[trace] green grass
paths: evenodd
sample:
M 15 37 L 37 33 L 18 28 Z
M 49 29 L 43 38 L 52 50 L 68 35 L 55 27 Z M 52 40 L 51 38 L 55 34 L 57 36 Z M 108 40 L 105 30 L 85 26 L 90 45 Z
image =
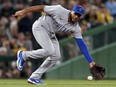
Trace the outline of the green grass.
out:
M 39 85 L 34 85 L 27 83 L 27 80 L 23 79 L 25 80 L 19 80 L 15 79 L 17 80 L 13 79 L 14 80 L 10 79 L 0 79 L 0 87 L 116 87 L 116 80 L 105 80 L 97 81 L 91 80 L 93 81 L 81 80 L 42 80 L 46 83 L 48 84 L 46 85 L 41 85 L 37 86 Z

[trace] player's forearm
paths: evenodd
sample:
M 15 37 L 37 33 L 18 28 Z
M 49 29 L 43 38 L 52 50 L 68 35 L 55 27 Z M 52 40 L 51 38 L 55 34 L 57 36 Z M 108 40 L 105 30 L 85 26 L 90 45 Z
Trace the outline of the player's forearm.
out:
M 40 11 L 44 11 L 44 7 L 46 6 L 42 5 L 36 5 L 38 6 L 34 6 L 23 9 L 23 11 L 25 14 L 29 12 Z
M 91 57 L 87 47 L 84 42 L 83 39 L 79 38 L 76 38 L 76 41 L 81 51 L 89 63 L 93 62 L 93 61 L 92 57 Z

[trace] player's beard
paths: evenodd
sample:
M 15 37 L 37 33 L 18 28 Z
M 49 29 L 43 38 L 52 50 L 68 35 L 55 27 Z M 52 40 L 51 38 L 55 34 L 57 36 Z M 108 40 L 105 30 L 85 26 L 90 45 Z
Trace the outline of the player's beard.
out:
M 68 21 L 72 23 L 73 24 L 77 22 L 78 21 L 74 21 L 72 20 L 73 18 L 71 14 L 71 11 L 69 14 Z

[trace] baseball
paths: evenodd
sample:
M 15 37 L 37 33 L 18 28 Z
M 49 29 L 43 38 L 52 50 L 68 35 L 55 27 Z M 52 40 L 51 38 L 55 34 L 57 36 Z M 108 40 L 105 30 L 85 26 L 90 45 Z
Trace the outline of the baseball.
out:
M 93 80 L 93 77 L 92 76 L 88 76 L 87 79 L 88 80 Z

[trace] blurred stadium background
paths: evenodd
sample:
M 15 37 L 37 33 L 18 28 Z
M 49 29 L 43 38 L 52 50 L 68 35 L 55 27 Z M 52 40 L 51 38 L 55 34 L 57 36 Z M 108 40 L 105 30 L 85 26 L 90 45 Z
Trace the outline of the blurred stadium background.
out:
M 43 58 L 41 59 L 35 60 L 31 59 L 25 63 L 23 71 L 21 72 L 18 71 L 16 65 L 16 54 L 19 49 L 24 50 L 30 50 L 37 49 L 41 48 L 35 40 L 32 34 L 31 27 L 34 21 L 39 17 L 45 13 L 43 13 L 38 12 L 28 13 L 26 17 L 24 17 L 21 21 L 17 23 L 16 20 L 11 17 L 16 11 L 21 9 L 35 5 L 51 5 L 60 4 L 64 7 L 71 10 L 74 5 L 79 4 L 83 5 L 86 9 L 85 15 L 83 17 L 79 22 L 80 26 L 81 26 L 84 39 L 90 51 L 92 56 L 96 62 L 103 65 L 106 69 L 106 74 L 105 79 L 116 79 L 116 67 L 115 69 L 116 63 L 116 21 L 116 0 L 0 0 L 0 79 L 4 78 L 17 79 L 28 78 L 34 70 L 36 70 L 44 60 Z M 87 75 L 91 75 L 89 71 L 89 66 L 87 62 L 77 47 L 75 42 L 73 38 L 70 37 L 72 36 L 67 34 L 61 33 L 56 33 L 57 37 L 60 42 L 61 48 L 61 52 L 62 56 L 61 60 L 57 62 L 57 64 L 46 73 L 44 74 L 42 78 L 45 79 L 86 79 Z

